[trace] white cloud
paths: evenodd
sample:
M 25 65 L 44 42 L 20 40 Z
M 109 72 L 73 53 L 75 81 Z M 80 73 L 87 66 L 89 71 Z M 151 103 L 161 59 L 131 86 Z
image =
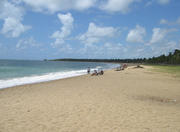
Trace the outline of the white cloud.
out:
M 12 37 L 17 37 L 19 36 L 24 32 L 30 29 L 31 27 L 29 26 L 25 26 L 18 20 L 12 17 L 7 17 L 9 18 L 4 19 L 4 22 L 3 27 L 1 32 L 4 34 L 8 34 L 6 35 Z
M 87 45 L 91 45 L 98 42 L 102 39 L 110 38 L 116 35 L 116 34 L 118 30 L 116 28 L 110 27 L 102 27 L 98 26 L 93 23 L 89 23 L 88 31 L 80 36 L 79 37 L 78 39 L 83 42 L 83 43 Z
M 24 25 L 20 22 L 23 20 L 24 11 L 23 8 L 20 7 L 5 0 L 3 0 L 2 2 L 1 0 L 0 7 L 0 19 L 4 21 L 3 26 L 1 30 L 1 33 L 8 36 L 9 37 L 17 37 L 19 36 L 24 32 L 30 29 L 32 27 Z
M 74 20 L 71 14 L 70 13 L 64 14 L 60 14 L 59 12 L 58 17 L 60 21 L 63 25 L 60 30 L 55 32 L 52 34 L 51 38 L 54 38 L 55 40 L 54 44 L 53 42 L 52 44 L 54 47 L 63 45 L 65 43 L 65 39 L 70 35 L 73 28 L 73 24 Z
M 22 0 L 11 0 L 12 2 L 12 3 L 16 4 L 20 4 Z
M 139 0 L 108 0 L 108 1 L 104 3 L 101 7 L 101 9 L 111 12 L 118 12 L 125 13 L 129 11 L 130 9 L 130 7 L 133 3 L 141 1 Z
M 153 31 L 152 37 L 148 44 L 147 45 L 153 44 L 156 43 L 161 43 L 163 40 L 164 42 L 168 40 L 169 39 L 166 39 L 167 34 L 171 32 L 175 32 L 178 30 L 173 28 L 167 29 L 157 28 L 153 28 L 152 32 Z
M 162 41 L 168 32 L 166 29 L 156 28 L 154 28 L 153 31 L 152 39 L 150 41 L 151 45 L 153 43 L 156 43 Z
M 78 50 L 77 49 L 77 53 L 82 59 L 82 56 L 86 58 L 97 58 L 98 55 L 98 58 L 123 58 L 126 53 L 127 53 L 128 49 L 126 46 L 120 43 L 118 43 L 106 42 L 101 45 L 94 45 L 88 46 L 86 45 L 82 48 Z
M 61 53 L 63 52 L 67 54 L 73 53 L 73 51 L 72 47 L 68 44 L 67 44 L 63 46 L 57 51 Z
M 152 55 L 150 56 L 158 56 L 163 54 L 167 54 L 166 55 L 170 52 L 172 52 L 176 49 L 180 49 L 180 46 L 177 42 L 173 41 L 169 41 L 161 43 L 160 43 L 157 45 L 151 45 L 151 53 L 148 53 Z
M 170 1 L 171 0 L 157 0 L 158 3 L 162 5 L 168 4 Z
M 177 43 L 174 41 L 170 41 L 165 45 L 167 46 L 161 47 L 168 51 L 170 50 L 171 51 L 177 49 L 175 48 L 180 48 L 178 47 L 177 47 Z
M 73 9 L 76 10 L 82 10 L 87 9 L 93 6 L 96 1 L 97 0 L 45 0 L 47 1 L 43 0 L 20 0 L 22 1 L 26 4 L 34 9 L 34 10 L 39 11 L 47 11 L 53 13 L 58 11 L 69 10 Z
M 115 55 L 114 56 L 114 57 L 118 55 L 120 53 L 126 53 L 128 49 L 120 43 L 115 44 L 107 42 L 106 44 L 105 42 L 103 49 L 104 49 L 108 52 L 107 53 Z
M 29 47 L 38 47 L 42 44 L 37 43 L 33 37 L 29 37 L 31 38 L 21 39 L 20 39 L 16 45 L 16 49 L 19 50 L 25 49 Z
M 160 24 L 170 25 L 171 26 L 176 25 L 180 25 L 180 17 L 178 18 L 176 19 L 178 20 L 173 21 L 169 21 L 165 19 L 161 19 L 160 22 Z
M 153 34 L 149 44 L 157 43 L 163 41 L 164 40 L 168 33 L 172 32 L 176 32 L 178 30 L 173 28 L 168 29 L 154 28 L 153 29 Z
M 128 42 L 135 43 L 143 43 L 144 42 L 143 38 L 146 34 L 146 32 L 145 28 L 138 25 L 136 25 L 136 28 L 129 31 L 129 32 L 126 39 Z

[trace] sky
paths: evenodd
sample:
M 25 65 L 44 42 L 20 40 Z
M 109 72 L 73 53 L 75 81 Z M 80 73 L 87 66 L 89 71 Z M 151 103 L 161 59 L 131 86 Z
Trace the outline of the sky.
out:
M 105 58 L 109 59 L 114 58 L 118 58 L 122 59 L 129 58 L 140 58 L 158 56 L 162 54 L 166 55 L 170 52 L 174 51 L 174 49 L 180 49 L 180 0 L 34 0 L 0 0 L 0 59 L 29 59 L 33 60 L 65 58 L 98 58 L 100 59 Z

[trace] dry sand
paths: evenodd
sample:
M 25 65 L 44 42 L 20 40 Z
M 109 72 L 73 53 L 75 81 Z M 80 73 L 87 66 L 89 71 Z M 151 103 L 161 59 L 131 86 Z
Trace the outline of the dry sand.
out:
M 17 87 L 0 90 L 0 132 L 136 132 L 180 132 L 180 79 L 165 74 L 153 72 L 148 69 L 152 68 L 147 66 L 143 69 L 135 69 L 131 67 L 123 71 L 106 71 L 104 76 L 92 76 L 88 75 L 54 81 L 36 84 L 20 86 Z

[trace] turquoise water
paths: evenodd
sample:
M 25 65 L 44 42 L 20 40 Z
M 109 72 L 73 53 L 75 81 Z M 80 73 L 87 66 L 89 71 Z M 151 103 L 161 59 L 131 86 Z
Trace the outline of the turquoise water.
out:
M 64 78 L 81 75 L 86 74 L 86 70 L 89 66 L 92 70 L 99 66 L 105 69 L 109 69 L 117 66 L 116 64 L 104 63 L 83 62 L 70 62 L 50 61 L 36 61 L 16 60 L 0 60 L 0 88 L 10 87 L 13 86 L 31 83 L 41 82 L 46 81 L 59 79 Z

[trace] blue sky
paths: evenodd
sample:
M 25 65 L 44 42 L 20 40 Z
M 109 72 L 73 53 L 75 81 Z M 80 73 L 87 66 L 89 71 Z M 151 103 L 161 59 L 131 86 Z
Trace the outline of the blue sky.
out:
M 167 54 L 175 49 L 180 49 L 180 0 L 34 0 L 36 1 L 28 0 L 0 0 L 0 59 L 36 59 L 71 58 L 133 58 L 157 56 L 163 54 Z

